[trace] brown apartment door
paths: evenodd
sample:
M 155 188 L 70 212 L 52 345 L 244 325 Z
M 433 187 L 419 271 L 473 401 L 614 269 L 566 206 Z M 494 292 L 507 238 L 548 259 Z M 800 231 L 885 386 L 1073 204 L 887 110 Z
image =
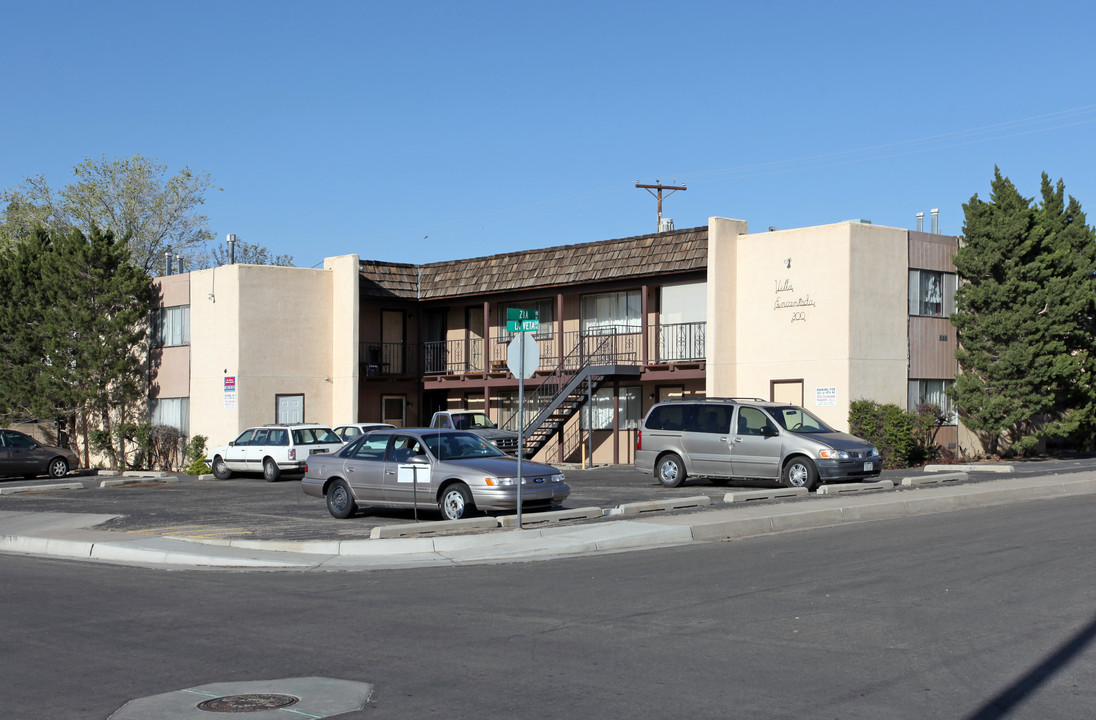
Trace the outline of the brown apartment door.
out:
M 392 310 L 381 310 L 382 372 L 388 374 L 403 374 L 404 370 L 405 320 L 404 311 Z

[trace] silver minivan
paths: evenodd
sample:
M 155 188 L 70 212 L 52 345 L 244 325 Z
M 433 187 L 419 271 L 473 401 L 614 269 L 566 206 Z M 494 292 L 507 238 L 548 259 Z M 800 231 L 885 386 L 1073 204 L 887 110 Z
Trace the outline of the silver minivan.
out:
M 640 472 L 651 473 L 666 487 L 678 487 L 690 476 L 706 478 L 719 485 L 735 478 L 777 480 L 790 487 L 804 487 L 811 490 L 826 481 L 877 477 L 882 469 L 882 459 L 874 446 L 863 439 L 835 430 L 803 408 L 787 404 L 747 398 L 703 398 L 672 400 L 656 404 L 647 414 L 638 433 L 634 465 Z

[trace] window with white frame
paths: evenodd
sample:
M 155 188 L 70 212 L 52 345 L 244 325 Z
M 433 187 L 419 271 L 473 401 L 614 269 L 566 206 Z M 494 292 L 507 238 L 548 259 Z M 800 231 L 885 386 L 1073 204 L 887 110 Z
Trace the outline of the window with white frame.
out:
M 528 301 L 518 302 L 511 302 L 500 304 L 498 317 L 499 325 L 498 337 L 500 342 L 509 342 L 515 334 L 506 331 L 508 310 L 511 309 L 530 310 L 538 312 L 539 329 L 533 336 L 537 339 L 547 339 L 553 337 L 554 303 L 551 298 Z
M 957 424 L 957 412 L 951 399 L 947 394 L 947 390 L 954 384 L 954 380 L 934 379 L 910 379 L 908 386 L 908 411 L 916 413 L 921 405 L 928 404 L 938 407 L 945 415 L 947 424 Z
M 956 283 L 956 274 L 938 271 L 917 269 L 910 269 L 908 290 L 909 314 L 917 316 L 948 317 L 954 312 L 954 299 Z
M 152 312 L 151 343 L 156 347 L 164 347 L 190 345 L 190 309 L 189 305 L 160 308 Z
M 590 428 L 589 419 L 592 414 L 593 430 L 613 430 L 613 389 L 609 387 L 602 387 L 594 393 L 593 400 L 589 410 L 585 406 L 579 411 L 582 430 Z M 638 428 L 641 417 L 641 387 L 620 387 L 619 392 L 618 405 L 619 409 L 618 428 L 624 430 Z
M 640 291 L 634 290 L 581 296 L 581 330 L 584 335 L 601 335 L 613 333 L 631 333 L 640 332 L 642 328 L 642 308 Z
M 150 422 L 153 426 L 158 425 L 166 425 L 179 429 L 184 436 L 189 436 L 189 398 L 154 398 L 150 400 Z

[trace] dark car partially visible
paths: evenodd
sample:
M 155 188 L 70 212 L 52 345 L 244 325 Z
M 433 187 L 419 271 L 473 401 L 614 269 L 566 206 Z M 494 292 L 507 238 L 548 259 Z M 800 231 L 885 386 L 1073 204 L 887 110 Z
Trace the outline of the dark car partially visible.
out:
M 32 478 L 42 475 L 48 475 L 53 478 L 63 478 L 69 471 L 78 467 L 78 459 L 71 450 L 44 445 L 25 434 L 14 430 L 4 429 L 0 431 L 0 476 L 17 476 Z

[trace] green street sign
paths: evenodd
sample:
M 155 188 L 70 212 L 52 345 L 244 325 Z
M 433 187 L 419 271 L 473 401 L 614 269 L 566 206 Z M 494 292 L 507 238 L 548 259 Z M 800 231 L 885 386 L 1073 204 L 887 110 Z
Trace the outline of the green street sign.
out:
M 512 308 L 507 308 L 507 323 L 506 328 L 508 332 L 535 332 L 539 331 L 539 310 Z
M 506 328 L 508 332 L 535 332 L 539 331 L 539 319 L 525 320 L 510 320 L 508 319 Z

